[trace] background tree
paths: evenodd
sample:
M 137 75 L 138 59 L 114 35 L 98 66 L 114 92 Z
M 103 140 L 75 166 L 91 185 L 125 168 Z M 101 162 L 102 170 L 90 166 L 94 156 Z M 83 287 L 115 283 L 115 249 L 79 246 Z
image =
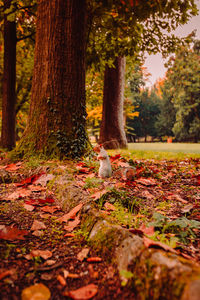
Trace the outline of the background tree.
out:
M 9 149 L 12 149 L 15 145 L 16 129 L 15 131 L 16 118 L 16 114 L 18 110 L 16 111 L 17 96 L 20 90 L 25 90 L 27 86 L 23 85 L 20 89 L 19 80 L 19 75 L 16 81 L 16 62 L 17 42 L 21 41 L 30 37 L 34 34 L 34 27 L 33 25 L 34 19 L 32 16 L 33 11 L 35 7 L 34 2 L 36 1 L 30 1 L 26 0 L 23 4 L 21 1 L 4 0 L 4 7 L 2 7 L 0 18 L 4 18 L 4 57 L 3 80 L 2 113 L 2 117 L 1 140 L 2 147 Z M 16 92 L 16 82 L 18 84 L 18 88 Z M 30 89 L 30 81 L 29 83 L 29 91 Z
M 175 123 L 172 130 L 173 130 L 175 136 L 178 141 L 192 141 L 197 142 L 200 138 L 200 55 L 199 46 L 200 42 L 196 41 L 193 48 L 187 47 L 182 47 L 176 54 L 175 58 L 171 58 L 168 64 L 167 80 L 167 84 L 169 88 L 170 92 L 172 96 L 172 101 L 174 105 L 176 113 L 176 118 Z
M 160 112 L 158 116 L 157 115 L 157 120 L 155 124 L 155 127 L 157 132 L 157 136 L 161 138 L 162 137 L 167 137 L 174 136 L 173 129 L 172 131 L 175 121 L 176 117 L 176 113 L 174 105 L 172 101 L 173 97 L 173 96 L 169 82 L 164 78 L 163 84 L 159 86 L 160 90 L 160 100 L 158 103 Z
M 36 32 L 35 59 L 32 86 L 32 93 L 29 117 L 27 127 L 19 144 L 18 150 L 21 154 L 37 152 L 46 154 L 47 156 L 56 155 L 62 157 L 65 155 L 74 157 L 82 155 L 86 149 L 87 141 L 85 126 L 86 113 L 85 108 L 85 70 L 86 26 L 86 2 L 77 0 L 66 1 L 64 0 L 41 0 L 38 5 Z
M 89 52 L 90 62 L 93 61 L 93 57 L 97 58 L 97 64 L 103 60 L 103 63 L 107 62 L 109 67 L 113 68 L 112 64 L 115 60 L 116 56 L 122 57 L 128 55 L 138 55 L 138 53 L 146 51 L 155 53 L 161 51 L 165 54 L 175 49 L 180 42 L 174 35 L 169 36 L 163 33 L 163 29 L 169 32 L 179 24 L 184 24 L 190 16 L 197 13 L 196 8 L 192 0 L 183 5 L 179 2 L 175 1 L 167 1 L 164 6 L 160 2 L 144 1 L 114 1 L 104 2 L 103 0 L 104 6 L 107 6 L 110 11 L 103 15 L 98 5 L 95 7 L 98 12 L 98 18 L 96 17 L 95 22 L 92 23 L 93 29 L 91 33 Z M 105 142 L 109 135 L 109 138 L 115 140 L 117 136 L 112 136 L 113 131 L 110 125 L 114 119 L 112 115 L 112 120 L 103 117 L 100 136 L 101 138 L 101 142 Z M 119 103 L 116 92 L 113 90 L 113 101 L 116 107 L 115 111 L 116 113 L 115 118 L 117 119 L 118 111 L 117 106 Z M 121 132 L 122 127 L 117 129 L 119 138 L 120 137 L 125 135 Z M 104 95 L 104 102 L 109 101 L 110 96 L 106 97 L 105 88 Z M 110 79 L 108 76 L 103 77 L 109 81 L 103 84 L 108 86 Z M 108 110 L 113 110 L 106 103 L 103 107 L 108 107 Z M 105 127 L 112 132 L 108 133 L 107 131 L 103 131 Z M 110 85 L 110 89 L 114 88 L 114 85 Z M 104 133 L 107 132 L 107 137 L 104 137 Z M 120 101 L 123 102 L 123 97 Z M 109 124 L 104 124 L 105 121 Z M 95 16 L 94 9 L 93 11 L 92 11 Z M 98 57 L 100 53 L 101 58 Z M 120 139 L 118 142 L 120 146 Z

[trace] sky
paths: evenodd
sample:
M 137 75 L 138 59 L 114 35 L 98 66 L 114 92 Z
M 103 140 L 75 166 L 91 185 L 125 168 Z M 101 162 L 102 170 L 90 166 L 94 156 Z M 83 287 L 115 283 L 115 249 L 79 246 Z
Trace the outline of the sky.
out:
M 144 64 L 148 71 L 151 75 L 149 78 L 149 80 L 146 84 L 147 88 L 153 85 L 159 78 L 163 78 L 165 74 L 166 70 L 164 66 L 165 61 L 162 58 L 161 54 L 158 54 L 154 55 L 148 55 L 146 59 Z M 196 3 L 199 10 L 199 15 L 191 18 L 189 22 L 183 26 L 179 26 L 174 32 L 177 36 L 182 37 L 186 36 L 192 32 L 195 28 L 197 30 L 196 34 L 196 38 L 200 39 L 200 0 L 196 0 Z

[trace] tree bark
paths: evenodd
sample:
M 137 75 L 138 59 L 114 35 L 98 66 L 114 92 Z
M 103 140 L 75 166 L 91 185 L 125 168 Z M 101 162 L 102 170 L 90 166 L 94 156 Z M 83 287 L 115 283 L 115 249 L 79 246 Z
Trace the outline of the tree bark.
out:
M 23 154 L 31 151 L 40 152 L 48 156 L 56 155 L 63 156 L 80 156 L 86 150 L 87 140 L 85 125 L 86 112 L 85 103 L 85 40 L 86 18 L 86 0 L 39 0 L 36 29 L 36 38 L 34 68 L 32 84 L 32 93 L 28 124 L 20 143 L 19 149 Z
M 115 68 L 106 67 L 104 78 L 104 87 L 103 104 L 103 108 L 102 121 L 100 131 L 100 142 L 105 146 L 103 147 L 109 149 L 122 148 L 127 148 L 127 142 L 124 127 L 123 114 L 124 94 L 125 72 L 125 57 L 117 57 L 114 63 Z
M 2 118 L 1 141 L 1 146 L 6 149 L 10 150 L 15 147 L 15 128 L 16 114 L 15 110 L 16 102 L 16 25 L 15 21 L 10 22 L 7 19 L 6 13 L 4 16 L 4 61 L 3 82 L 3 86 L 2 109 Z M 4 9 L 10 8 L 11 0 L 4 0 Z

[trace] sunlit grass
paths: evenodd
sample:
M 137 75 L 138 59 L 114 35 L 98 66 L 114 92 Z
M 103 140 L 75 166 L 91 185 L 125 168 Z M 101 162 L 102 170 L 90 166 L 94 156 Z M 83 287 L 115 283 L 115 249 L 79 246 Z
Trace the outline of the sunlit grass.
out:
M 176 143 L 169 144 L 165 143 L 131 143 L 128 145 L 128 149 L 118 150 L 113 150 L 109 151 L 109 154 L 112 155 L 119 154 L 119 153 L 125 157 L 133 159 L 153 159 L 162 160 L 166 159 L 168 160 L 172 159 L 176 159 L 180 160 L 192 158 L 200 158 L 200 144 L 196 144 Z

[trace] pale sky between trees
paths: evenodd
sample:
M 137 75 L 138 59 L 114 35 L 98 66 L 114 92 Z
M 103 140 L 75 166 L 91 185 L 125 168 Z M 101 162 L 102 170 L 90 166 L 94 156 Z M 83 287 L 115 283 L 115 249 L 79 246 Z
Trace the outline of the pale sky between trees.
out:
M 146 86 L 149 87 L 153 85 L 159 78 L 163 78 L 165 74 L 166 69 L 164 66 L 165 61 L 163 60 L 162 55 L 158 53 L 159 54 L 153 55 L 148 55 L 146 60 L 145 61 L 145 67 L 147 67 L 148 72 L 152 74 L 149 78 L 149 82 L 146 82 Z M 200 40 L 200 0 L 196 0 L 197 6 L 199 10 L 199 12 L 198 16 L 196 16 L 190 19 L 190 21 L 186 24 L 182 26 L 180 26 L 173 32 L 176 34 L 181 37 L 185 36 L 189 34 L 194 30 L 196 30 L 196 38 Z

